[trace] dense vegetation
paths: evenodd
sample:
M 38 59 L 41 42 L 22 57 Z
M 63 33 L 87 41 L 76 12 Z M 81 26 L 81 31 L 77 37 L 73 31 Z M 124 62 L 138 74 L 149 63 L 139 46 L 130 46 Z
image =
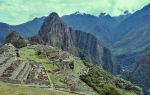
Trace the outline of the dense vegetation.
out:
M 149 93 L 149 91 L 148 91 L 150 88 L 150 81 L 149 83 L 150 75 L 150 68 L 149 70 L 150 66 L 150 55 L 147 55 L 145 56 L 140 60 L 137 62 L 137 64 L 136 68 L 132 71 L 129 72 L 129 71 L 124 72 L 123 77 L 124 78 L 131 81 L 135 84 L 143 88 L 143 90 L 145 94 Z
M 125 80 L 113 77 L 113 76 L 105 71 L 99 67 L 94 65 L 91 65 L 86 62 L 85 61 L 85 65 L 89 67 L 89 70 L 88 74 L 82 75 L 80 76 L 81 80 L 88 84 L 91 87 L 101 95 L 130 95 L 131 93 L 132 91 L 138 93 L 136 94 L 140 95 L 141 91 L 138 87 L 133 86 L 130 82 L 125 81 Z M 131 91 L 131 92 L 127 92 L 130 91 Z
M 11 43 L 17 48 L 21 48 L 27 46 L 27 44 L 25 40 L 25 39 L 22 38 L 18 32 L 14 31 L 12 31 L 12 32 L 8 34 L 6 38 L 5 43 Z

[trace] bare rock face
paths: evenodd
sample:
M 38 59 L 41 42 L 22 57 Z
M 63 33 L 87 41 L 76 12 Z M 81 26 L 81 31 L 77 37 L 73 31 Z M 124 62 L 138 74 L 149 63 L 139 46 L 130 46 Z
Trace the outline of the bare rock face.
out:
M 70 33 L 71 29 L 64 24 L 56 13 L 52 13 L 51 15 L 46 18 L 39 32 L 39 34 L 42 38 L 45 43 L 50 45 L 53 46 L 57 47 L 63 50 L 68 51 L 71 53 L 74 53 L 75 52 L 75 48 L 71 37 L 70 35 L 71 35 Z
M 114 64 L 113 60 L 109 57 L 103 57 L 105 56 L 104 53 L 105 52 L 104 48 L 101 44 L 99 40 L 94 36 L 88 33 L 77 30 L 74 30 L 67 26 L 61 19 L 57 14 L 58 13 L 51 13 L 45 20 L 39 32 L 39 35 L 42 39 L 44 43 L 52 46 L 57 47 L 62 50 L 67 51 L 75 55 L 80 57 L 81 59 L 89 61 L 93 63 L 98 64 L 104 67 L 106 60 L 110 60 L 106 63 L 113 65 L 115 65 Z M 110 71 L 112 74 L 114 70 L 113 70 L 107 70 Z M 112 66 L 113 69 L 116 69 L 115 66 Z M 105 68 L 106 70 L 108 69 L 106 68 Z M 107 67 L 106 65 L 105 67 Z M 111 57 L 111 54 L 110 55 Z M 106 59 L 103 59 L 104 58 Z

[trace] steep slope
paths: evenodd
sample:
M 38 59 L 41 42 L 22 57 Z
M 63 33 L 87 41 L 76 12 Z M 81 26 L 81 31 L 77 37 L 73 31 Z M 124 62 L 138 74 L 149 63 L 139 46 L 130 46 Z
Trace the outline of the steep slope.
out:
M 41 36 L 41 37 L 45 43 L 59 48 L 63 50 L 67 51 L 75 55 L 80 57 L 85 60 L 87 60 L 93 63 L 95 63 L 103 66 L 107 64 L 112 64 L 113 66 L 112 70 L 107 69 L 109 68 L 104 68 L 106 69 L 112 73 L 115 73 L 117 68 L 116 63 L 115 65 L 112 57 L 105 57 L 104 57 L 105 52 L 110 51 L 105 49 L 104 48 L 101 44 L 99 40 L 92 35 L 91 34 L 76 30 L 74 30 L 69 27 L 65 24 L 63 22 L 56 13 L 52 13 L 46 18 L 39 32 L 39 36 Z M 106 62 L 108 61 L 109 59 L 109 62 Z M 109 55 L 111 56 L 111 54 Z M 105 61 L 106 59 L 107 61 Z
M 32 20 L 22 24 L 18 25 L 11 25 L 4 23 L 0 23 L 0 44 L 3 44 L 5 40 L 5 37 L 12 31 L 19 31 L 22 36 L 26 38 L 29 37 L 33 36 L 33 35 L 37 34 L 42 24 L 45 17 L 41 17 L 43 18 L 36 18 Z
M 150 55 L 145 55 L 147 56 L 142 57 L 136 64 L 135 70 L 134 68 L 133 71 L 128 73 L 129 74 L 124 74 L 124 77 L 129 80 L 133 82 L 131 83 L 133 83 L 143 88 L 143 91 L 146 93 L 148 93 L 148 91 L 150 88 L 150 81 L 149 83 L 150 75 L 150 68 L 149 70 L 150 66 Z
M 11 29 L 9 25 L 4 23 L 0 23 L 0 44 L 3 44 L 5 40 L 6 35 L 8 35 L 8 32 L 6 32 L 11 30 L 9 29 Z
M 146 48 L 150 39 L 148 35 L 150 34 L 149 29 L 150 31 L 150 12 L 149 14 L 150 9 L 150 5 L 147 5 L 147 6 L 140 10 L 136 12 L 132 15 L 126 19 L 121 23 L 119 27 L 122 29 L 120 31 L 121 33 L 117 35 L 122 35 L 120 39 L 121 39 L 120 41 L 116 42 L 117 43 L 113 46 L 120 48 L 119 49 L 121 48 L 122 50 L 125 49 L 122 53 L 127 53 L 133 51 L 131 52 L 141 51 L 139 50 L 137 50 L 141 48 L 141 50 L 145 47 Z
M 43 17 L 39 18 L 35 18 L 32 20 L 22 24 L 13 26 L 13 30 L 18 31 L 19 31 L 22 36 L 26 38 L 29 37 L 33 36 L 33 35 L 37 34 L 41 26 L 42 25 L 45 18 L 46 17 Z
M 116 37 L 118 37 L 118 40 L 112 47 L 114 54 L 115 54 L 120 57 L 119 58 L 120 60 L 125 59 L 128 59 L 121 62 L 121 60 L 120 63 L 126 63 L 130 64 L 134 63 L 137 59 L 137 58 L 146 53 L 149 53 L 150 47 L 149 41 L 150 43 L 150 36 L 149 38 L 150 32 L 150 12 L 149 14 L 150 9 L 150 5 L 147 5 L 142 9 L 136 12 L 130 16 L 126 19 L 118 26 L 119 30 L 117 30 L 121 33 L 116 34 Z M 129 60 L 131 61 L 128 61 Z
M 39 34 L 45 43 L 47 43 L 51 45 L 51 46 L 55 46 L 63 50 L 68 51 L 72 53 L 75 53 L 74 47 L 72 39 L 70 35 L 71 35 L 70 33 L 71 29 L 64 24 L 56 13 L 52 13 L 51 15 L 46 18 L 40 30 L 39 29 Z
M 92 34 L 98 38 L 100 40 L 101 40 L 104 45 L 108 45 L 111 44 L 112 40 L 113 39 L 111 35 L 113 32 L 113 28 L 118 24 L 117 20 L 109 15 L 107 15 L 103 13 L 101 13 L 101 15 L 99 17 L 87 14 L 73 13 L 75 14 L 67 15 L 63 16 L 62 18 L 65 23 L 71 27 L 77 30 L 81 30 Z

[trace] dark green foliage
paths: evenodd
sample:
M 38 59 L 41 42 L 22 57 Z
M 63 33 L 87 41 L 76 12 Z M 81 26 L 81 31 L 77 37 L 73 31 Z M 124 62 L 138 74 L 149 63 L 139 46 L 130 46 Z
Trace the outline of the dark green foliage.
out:
M 23 39 L 18 32 L 14 31 L 13 31 L 11 32 L 7 35 L 7 36 L 5 40 L 5 43 L 13 43 L 17 41 L 19 39 Z
M 43 42 L 41 38 L 39 37 L 41 36 L 36 35 L 32 37 L 31 37 L 27 40 L 31 41 L 29 42 L 34 45 L 35 44 L 42 44 Z
M 41 51 L 37 51 L 37 55 L 41 55 L 43 53 Z
M 124 74 L 123 75 L 124 78 L 141 87 L 142 87 L 144 93 L 146 94 L 147 93 L 150 86 L 150 81 L 149 83 L 150 75 L 150 64 L 146 64 L 142 63 L 144 64 L 139 64 L 136 69 L 133 70 L 133 72 L 127 72 Z M 146 63 L 146 60 L 145 61 Z
M 18 52 L 16 53 L 17 57 L 21 57 L 20 56 Z
M 90 67 L 89 73 L 86 75 L 84 75 L 80 76 L 81 80 L 85 82 L 86 83 L 101 95 L 121 95 L 117 90 L 115 86 L 113 86 L 113 81 L 112 83 L 113 78 L 114 77 L 110 74 L 106 72 L 97 66 L 92 66 L 86 62 L 83 63 L 88 67 Z
M 80 79 L 83 81 L 91 87 L 101 95 L 123 95 L 121 91 L 121 89 L 123 90 L 130 91 L 134 91 L 134 92 L 139 94 L 137 95 L 141 95 L 138 93 L 141 93 L 141 90 L 137 87 L 136 87 L 133 85 L 131 83 L 119 78 L 117 78 L 113 76 L 109 73 L 105 71 L 101 68 L 98 66 L 87 63 L 89 62 L 83 61 L 85 66 L 86 66 L 90 69 L 89 70 L 88 74 L 84 75 L 82 75 L 81 74 Z
M 16 48 L 21 48 L 27 46 L 27 42 L 26 44 L 25 40 L 21 39 L 18 40 L 12 43 Z
M 13 44 L 16 48 L 21 48 L 27 46 L 27 45 L 26 41 L 22 38 L 18 32 L 14 31 L 10 32 L 12 33 L 9 33 L 5 40 L 5 43 L 9 43 Z
M 85 60 L 83 60 L 84 65 L 88 67 L 89 68 L 94 65 Z
M 72 61 L 69 65 L 69 66 L 73 71 L 74 67 L 74 61 Z

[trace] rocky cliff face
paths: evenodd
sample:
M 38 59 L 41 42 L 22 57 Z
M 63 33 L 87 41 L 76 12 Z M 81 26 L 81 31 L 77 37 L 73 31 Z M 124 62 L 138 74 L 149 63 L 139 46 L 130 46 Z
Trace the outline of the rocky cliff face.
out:
M 87 60 L 93 63 L 99 64 L 100 62 L 102 65 L 103 48 L 99 41 L 92 35 L 91 34 L 76 30 L 75 31 L 71 31 L 71 34 L 74 45 L 76 48 L 78 53 L 77 54 L 79 57 L 80 55 L 80 58 Z
M 61 20 L 57 14 L 58 13 L 51 13 L 45 20 L 39 32 L 39 36 L 41 37 L 45 44 L 48 44 L 52 46 L 57 47 L 60 49 L 67 51 L 75 55 L 80 57 L 82 59 L 90 61 L 90 62 L 104 66 L 105 65 L 105 61 L 103 61 L 109 57 L 104 57 L 104 48 L 101 44 L 99 40 L 94 36 L 88 33 L 82 32 L 83 31 L 74 30 L 69 27 Z M 112 60 L 113 59 L 109 59 L 109 64 L 115 65 L 114 64 Z M 108 68 L 105 68 L 106 70 L 111 71 L 113 70 L 108 70 Z M 102 58 L 106 58 L 104 60 Z M 117 68 L 112 68 L 115 69 Z M 110 72 L 113 73 L 115 72 Z M 115 67 L 114 65 L 113 67 Z
M 72 53 L 76 52 L 74 51 L 74 47 L 72 39 L 70 35 L 71 35 L 70 33 L 71 29 L 64 24 L 56 13 L 52 13 L 51 15 L 46 18 L 39 32 L 39 34 L 42 38 L 44 42 L 52 46 L 55 46 L 63 50 L 68 51 Z

